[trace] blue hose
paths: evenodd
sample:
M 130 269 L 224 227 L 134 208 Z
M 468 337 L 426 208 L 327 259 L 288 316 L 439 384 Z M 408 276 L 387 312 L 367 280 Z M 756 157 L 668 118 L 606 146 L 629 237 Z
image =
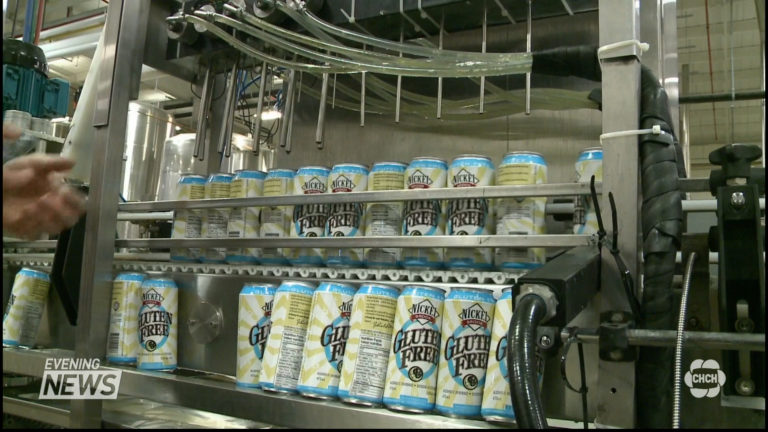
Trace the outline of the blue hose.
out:
M 34 38 L 34 32 L 33 30 L 36 19 L 35 9 L 38 2 L 37 0 L 28 0 L 26 6 L 24 25 L 23 34 L 23 41 L 27 43 L 32 43 Z

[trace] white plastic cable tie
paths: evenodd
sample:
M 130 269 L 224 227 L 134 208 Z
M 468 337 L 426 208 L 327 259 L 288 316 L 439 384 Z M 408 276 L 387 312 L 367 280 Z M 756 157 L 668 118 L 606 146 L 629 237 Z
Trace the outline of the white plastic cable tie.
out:
M 608 139 L 612 138 L 639 135 L 649 134 L 660 135 L 664 133 L 661 129 L 661 125 L 654 125 L 649 129 L 644 129 L 632 130 L 620 131 L 605 133 L 600 135 L 600 141 L 602 145 L 603 139 Z
M 642 42 L 636 39 L 621 41 L 605 45 L 598 48 L 597 53 L 599 62 L 601 63 L 605 53 L 607 52 L 625 48 L 625 47 L 634 45 L 638 47 L 640 51 L 640 55 L 649 49 L 650 45 L 648 43 Z

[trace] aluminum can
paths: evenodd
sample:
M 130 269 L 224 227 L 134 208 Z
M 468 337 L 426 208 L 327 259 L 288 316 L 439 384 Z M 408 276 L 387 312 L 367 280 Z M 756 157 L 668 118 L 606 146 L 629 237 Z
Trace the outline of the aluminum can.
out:
M 493 220 L 492 204 L 489 199 L 479 198 L 473 198 L 453 200 L 449 201 L 447 228 L 448 235 L 484 235 L 491 234 L 494 227 Z M 478 155 L 460 155 L 454 159 L 450 165 L 448 178 L 450 187 L 455 188 L 487 186 L 493 185 L 494 177 L 494 166 L 489 157 Z M 456 270 L 486 270 L 492 268 L 493 262 L 493 252 L 491 248 L 452 248 L 446 249 L 447 267 Z
M 284 393 L 295 393 L 300 373 L 303 352 L 311 309 L 313 292 L 315 288 L 313 284 L 297 281 L 284 281 L 275 293 L 272 317 L 272 325 L 268 338 L 262 363 L 262 368 L 259 383 L 262 389 Z
M 9 300 L 3 320 L 3 345 L 12 347 L 19 346 L 30 347 L 34 346 L 39 326 L 45 306 L 50 286 L 50 278 L 47 273 L 29 268 L 22 268 L 15 276 Z
M 351 285 L 343 283 L 327 282 L 322 282 L 314 292 L 306 342 L 304 346 L 303 357 L 297 389 L 299 393 L 305 396 L 323 399 L 331 399 L 337 396 L 339 379 L 350 328 L 349 328 L 353 299 L 356 289 Z
M 228 228 L 229 208 L 203 209 L 202 238 L 226 238 Z M 230 186 L 234 178 L 234 174 L 224 173 L 211 174 L 206 182 L 205 191 L 205 195 L 206 199 L 216 199 L 229 198 L 230 194 Z M 210 248 L 204 250 L 201 261 L 208 263 L 225 263 L 227 253 L 226 248 Z
M 294 205 L 291 229 L 291 237 L 323 237 L 330 207 L 326 204 Z M 299 195 L 319 194 L 327 192 L 330 169 L 322 166 L 299 167 L 293 182 L 293 195 Z M 322 266 L 325 262 L 325 248 L 292 248 L 287 253 L 291 264 L 295 266 Z
M 347 342 L 339 386 L 338 395 L 344 402 L 367 406 L 381 405 L 384 391 L 389 351 L 399 288 L 378 284 L 365 284 L 354 295 L 349 338 Z
M 511 399 L 511 392 L 509 382 L 509 373 L 507 365 L 507 351 L 508 347 L 507 338 L 509 326 L 513 311 L 512 302 L 513 293 L 511 287 L 503 288 L 500 298 L 496 302 L 491 333 L 491 344 L 486 377 L 486 382 L 484 387 L 481 411 L 481 415 L 488 421 L 507 422 L 513 421 L 515 417 Z
M 503 198 L 496 201 L 496 234 L 501 235 L 537 235 L 546 233 L 545 209 L 547 200 L 544 196 L 533 198 Z M 542 155 L 538 153 L 526 151 L 514 151 L 504 156 L 497 173 L 497 185 L 521 185 L 542 184 L 547 182 L 547 165 Z M 496 264 L 500 269 L 510 271 L 527 271 L 541 266 L 545 261 L 545 250 L 541 248 L 496 248 Z
M 112 288 L 110 322 L 107 343 L 106 358 L 108 362 L 119 364 L 136 364 L 138 348 L 138 312 L 141 302 L 141 286 L 146 276 L 141 273 L 121 273 L 115 278 Z
M 441 337 L 441 350 L 436 397 L 436 410 L 442 414 L 452 417 L 476 417 L 480 415 L 482 399 L 489 353 L 495 300 L 489 290 L 474 288 L 454 288 L 447 296 L 444 304 Z
M 426 200 L 422 201 L 405 201 L 404 206 L 402 234 L 408 236 L 423 236 L 444 235 L 446 221 L 445 204 L 439 200 Z M 448 165 L 444 160 L 431 157 L 417 157 L 409 165 L 405 174 L 405 188 L 415 192 L 424 189 L 445 188 L 447 184 Z M 405 248 L 402 252 L 403 267 L 411 269 L 438 269 L 444 267 L 443 248 Z
M 177 238 L 188 239 L 201 238 L 202 228 L 202 214 L 203 210 L 195 209 L 177 209 L 174 213 L 173 228 L 171 238 Z M 206 177 L 201 175 L 189 173 L 181 174 L 177 184 L 175 199 L 185 201 L 203 199 L 205 198 L 205 191 Z M 171 250 L 171 261 L 196 262 L 200 260 L 202 253 L 201 248 L 175 248 Z
M 178 322 L 178 287 L 173 280 L 166 278 L 153 278 L 143 280 L 141 287 L 141 303 L 138 313 L 138 331 L 139 345 L 137 359 L 137 368 L 148 370 L 174 370 L 177 366 Z
M 267 238 L 281 238 L 289 236 L 291 222 L 292 206 L 272 206 L 268 207 L 263 207 L 261 211 L 261 217 L 260 236 Z M 263 196 L 273 196 L 290 195 L 292 192 L 295 171 L 290 169 L 271 169 L 267 174 L 264 184 Z M 288 261 L 283 248 L 263 248 L 261 254 L 260 262 L 263 264 L 278 265 L 287 265 Z
M 422 413 L 430 411 L 434 408 L 440 351 L 443 304 L 445 297 L 445 290 L 434 287 L 413 285 L 406 286 L 398 298 L 392 340 L 390 346 L 389 360 L 383 402 L 389 408 L 402 411 Z
M 335 203 L 330 205 L 330 210 L 325 232 L 327 237 L 348 237 L 361 236 L 365 232 L 363 211 L 364 203 Z M 328 178 L 328 188 L 333 193 L 342 193 L 358 191 L 366 191 L 369 171 L 367 167 L 359 164 L 345 163 L 334 165 Z M 327 266 L 332 267 L 359 267 L 363 265 L 363 248 L 327 248 Z
M 227 231 L 228 238 L 257 238 L 259 234 L 259 225 L 260 207 L 236 207 L 230 209 Z M 230 186 L 229 198 L 248 198 L 261 196 L 263 192 L 263 186 L 266 175 L 263 171 L 237 170 Z M 260 252 L 258 248 L 232 248 L 227 250 L 226 261 L 231 264 L 258 264 Z
M 594 175 L 596 182 L 601 182 L 603 178 L 603 169 L 602 165 L 603 153 L 601 147 L 591 147 L 582 151 L 575 165 L 577 177 L 577 182 L 590 183 L 591 176 Z M 597 233 L 598 229 L 597 217 L 591 197 L 587 196 L 578 197 L 583 206 L 576 205 L 577 210 L 574 214 L 574 219 L 573 234 L 592 234 Z M 583 212 L 579 208 L 583 207 Z
M 260 376 L 265 349 L 272 322 L 272 312 L 276 288 L 274 284 L 254 283 L 247 283 L 239 293 L 237 349 L 236 380 L 238 386 L 255 388 L 259 387 Z
M 381 203 L 371 203 L 366 205 L 364 226 L 366 236 L 400 236 L 402 227 L 403 202 L 385 202 Z M 368 186 L 368 191 L 400 190 L 404 187 L 407 164 L 400 162 L 376 162 L 369 173 Z M 395 268 L 401 266 L 401 248 L 366 248 L 364 252 L 365 260 L 365 266 L 371 268 Z

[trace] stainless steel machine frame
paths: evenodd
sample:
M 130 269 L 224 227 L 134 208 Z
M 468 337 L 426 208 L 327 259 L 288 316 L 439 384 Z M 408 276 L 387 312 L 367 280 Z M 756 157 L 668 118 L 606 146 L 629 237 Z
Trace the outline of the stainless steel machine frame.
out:
M 120 179 L 109 174 L 120 171 L 129 101 L 137 95 L 141 67 L 151 50 L 145 43 L 149 28 L 165 26 L 164 21 L 150 14 L 150 0 L 111 0 L 107 15 L 104 53 L 93 127 L 96 132 L 87 215 L 84 256 L 100 258 L 84 260 L 79 305 L 79 324 L 75 327 L 74 350 L 4 350 L 3 371 L 40 377 L 46 357 L 104 358 L 107 314 L 114 269 L 191 273 L 180 277 L 230 278 L 233 286 L 250 273 L 244 270 L 212 265 L 153 264 L 116 259 L 115 247 L 176 247 L 237 246 L 241 240 L 167 240 L 161 239 L 115 240 L 114 233 L 119 212 L 167 211 L 172 209 L 217 207 L 217 202 L 116 203 Z M 495 427 L 491 422 L 460 420 L 432 415 L 402 415 L 382 409 L 361 409 L 334 402 L 321 402 L 236 388 L 228 377 L 206 372 L 189 372 L 185 375 L 143 372 L 124 367 L 120 394 L 291 427 L 332 428 L 387 427 L 419 428 L 442 427 Z M 654 43 L 651 67 L 667 83 L 676 82 L 677 64 L 669 54 L 675 53 L 675 1 L 644 2 L 599 0 L 599 27 L 600 45 L 649 37 Z M 603 190 L 614 192 L 622 232 L 619 248 L 630 270 L 638 276 L 642 271 L 638 142 L 636 135 L 605 140 Z M 638 129 L 641 53 L 636 46 L 607 52 L 602 58 L 602 133 Z M 611 427 L 634 427 L 634 362 L 619 363 L 599 361 L 597 387 L 590 392 L 597 395 L 596 424 Z M 571 247 L 595 242 L 590 236 L 549 235 L 545 236 L 483 236 L 461 239 L 446 236 L 427 238 L 377 238 L 378 246 L 507 246 L 511 245 Z M 4 411 L 21 415 L 33 413 L 65 427 L 101 427 L 103 405 L 98 401 L 72 401 L 70 411 L 3 396 Z M 502 187 L 427 191 L 436 198 L 457 198 L 470 192 L 506 196 L 568 196 L 587 192 L 583 184 L 552 184 L 541 187 Z M 601 297 L 596 299 L 583 325 L 596 326 L 595 312 L 610 310 L 627 310 L 617 272 L 604 272 Z M 270 246 L 364 246 L 369 239 L 276 239 L 268 241 Z M 273 204 L 318 203 L 340 198 L 312 195 L 304 197 L 264 198 L 225 201 L 230 206 Z M 273 273 L 259 275 L 277 280 L 288 275 L 310 279 L 320 277 L 349 277 L 348 273 L 323 273 L 317 269 L 276 269 Z M 344 194 L 344 199 L 368 202 L 413 199 L 401 191 Z M 511 281 L 491 273 L 470 276 L 499 290 Z M 390 276 L 395 283 L 406 283 L 408 271 L 379 271 L 382 278 Z M 45 265 L 46 258 L 32 259 L 28 255 L 18 263 Z M 670 88 L 673 116 L 677 118 L 677 90 Z M 441 284 L 457 286 L 450 278 L 456 275 L 436 275 Z M 603 254 L 603 266 L 610 268 L 616 266 L 609 255 Z M 15 246 L 51 247 L 51 243 L 37 242 Z M 208 166 L 213 169 L 213 146 L 208 146 Z M 641 27 L 641 20 L 654 28 Z M 611 219 L 607 209 L 603 217 Z

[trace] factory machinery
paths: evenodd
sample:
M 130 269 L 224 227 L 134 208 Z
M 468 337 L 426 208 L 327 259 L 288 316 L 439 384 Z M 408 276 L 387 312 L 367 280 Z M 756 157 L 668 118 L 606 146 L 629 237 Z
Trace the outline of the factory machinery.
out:
M 183 424 L 205 426 L 340 428 L 508 427 L 478 419 L 455 419 L 432 414 L 408 414 L 238 388 L 234 383 L 237 294 L 245 282 L 342 280 L 358 284 L 368 280 L 401 286 L 420 283 L 444 287 L 485 287 L 498 294 L 511 285 L 515 300 L 508 338 L 508 366 L 517 427 L 620 427 L 753 427 L 765 424 L 764 171 L 751 166 L 762 154 L 757 147 L 734 144 L 713 151 L 709 161 L 717 167 L 708 179 L 688 178 L 678 135 L 675 2 L 516 0 L 323 1 L 261 0 L 229 1 L 111 0 L 104 31 L 63 151 L 77 160 L 71 179 L 90 194 L 85 218 L 57 240 L 27 242 L 4 240 L 4 301 L 20 266 L 49 270 L 53 284 L 35 349 L 4 348 L 3 412 L 62 426 L 151 425 Z M 166 230 L 173 210 L 358 202 L 547 197 L 548 234 L 403 237 L 216 239 L 170 239 Z M 170 166 L 204 175 L 241 168 L 295 167 L 353 161 L 367 163 L 427 155 L 450 158 L 461 153 L 485 153 L 495 160 L 511 149 L 543 152 L 550 165 L 549 184 L 412 191 L 351 192 L 340 198 L 331 194 L 175 201 L 159 192 L 174 180 L 164 174 Z M 46 358 L 104 358 L 112 281 L 117 273 L 130 270 L 171 277 L 179 286 L 179 368 L 166 374 L 123 367 L 119 401 L 53 401 L 36 399 Z M 168 259 L 168 248 L 254 247 L 268 248 L 423 247 L 545 247 L 547 263 L 529 273 L 177 263 Z M 192 112 L 196 135 L 165 140 L 165 148 L 135 157 L 129 105 L 137 95 L 142 64 L 189 81 L 196 95 Z M 603 150 L 603 182 L 576 183 L 570 173 L 579 150 L 600 144 Z M 600 204 L 597 234 L 566 234 L 588 195 Z M 702 360 L 713 360 L 727 379 L 705 385 L 685 377 L 719 374 Z M 117 200 L 129 185 L 145 178 L 144 192 Z M 261 120 L 270 108 L 283 112 L 280 122 Z M 141 232 L 117 229 L 126 222 L 152 227 Z M 711 192 L 712 200 L 685 199 L 695 192 Z M 544 360 L 543 377 L 537 378 L 537 357 Z M 171 132 L 158 125 L 161 144 Z M 253 136 L 246 144 L 234 132 Z M 164 155 L 159 164 L 145 155 Z

